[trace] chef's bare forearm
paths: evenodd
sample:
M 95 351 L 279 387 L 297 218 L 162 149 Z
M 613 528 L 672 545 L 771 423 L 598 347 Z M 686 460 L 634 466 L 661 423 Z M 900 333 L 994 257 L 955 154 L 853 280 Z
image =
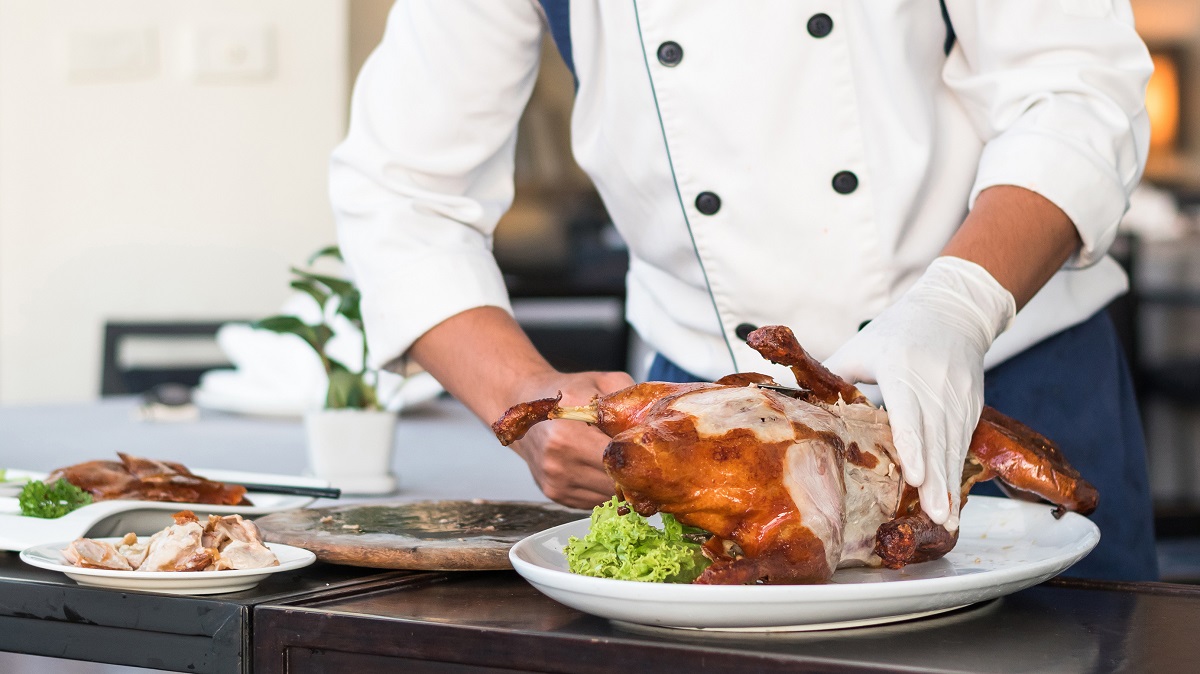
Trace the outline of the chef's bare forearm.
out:
M 970 260 L 987 269 L 997 281 L 1013 294 L 1018 309 L 1024 306 L 1033 296 L 1060 268 L 1081 243 L 1078 232 L 1068 216 L 1054 204 L 1037 193 L 1016 186 L 998 185 L 982 191 L 962 226 L 943 250 L 943 254 Z
M 410 357 L 428 371 L 453 395 L 482 419 L 489 422 L 497 418 L 511 405 L 522 400 L 521 387 L 525 384 L 554 374 L 555 370 L 540 354 L 514 319 L 505 311 L 496 307 L 477 307 L 452 316 L 428 331 L 414 343 L 409 352 Z

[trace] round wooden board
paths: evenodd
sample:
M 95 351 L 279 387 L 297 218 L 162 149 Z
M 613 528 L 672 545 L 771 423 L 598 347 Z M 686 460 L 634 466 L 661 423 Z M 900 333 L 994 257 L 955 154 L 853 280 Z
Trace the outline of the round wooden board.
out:
M 315 553 L 320 561 L 363 567 L 418 570 L 493 570 L 510 568 L 508 550 L 521 539 L 550 527 L 588 517 L 591 513 L 550 503 L 472 500 L 349 504 L 325 508 L 292 510 L 269 515 L 255 520 L 267 541 L 302 547 Z

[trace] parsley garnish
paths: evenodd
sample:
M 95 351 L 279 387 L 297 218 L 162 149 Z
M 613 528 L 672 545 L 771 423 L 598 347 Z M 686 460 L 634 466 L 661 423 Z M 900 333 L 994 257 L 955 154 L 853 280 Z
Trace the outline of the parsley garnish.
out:
M 49 519 L 60 517 L 93 501 L 91 494 L 61 478 L 51 486 L 39 480 L 32 480 L 23 488 L 18 497 L 20 509 L 23 515 Z

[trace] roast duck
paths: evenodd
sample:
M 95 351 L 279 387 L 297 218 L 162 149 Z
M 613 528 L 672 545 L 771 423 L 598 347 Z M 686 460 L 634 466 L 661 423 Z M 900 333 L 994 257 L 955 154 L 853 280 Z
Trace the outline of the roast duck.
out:
M 837 568 L 863 565 L 893 568 L 940 558 L 953 548 L 958 538 L 957 516 L 945 525 L 934 524 L 920 507 L 916 489 L 905 484 L 885 409 L 875 407 L 858 389 L 833 374 L 804 351 L 789 328 L 769 325 L 750 334 L 747 342 L 766 359 L 791 368 L 801 389 L 785 393 L 771 377 L 754 373 L 731 374 L 713 383 L 642 383 L 597 398 L 584 407 L 560 407 L 561 396 L 515 405 L 491 426 L 505 446 L 521 438 L 532 425 L 551 418 L 589 422 L 612 438 L 602 458 L 620 496 L 639 514 L 672 513 L 681 523 L 711 532 L 703 550 L 714 563 L 694 582 L 706 584 L 826 583 Z M 985 406 L 966 457 L 961 486 L 963 505 L 971 485 L 998 477 L 1003 487 L 1054 503 L 1056 518 L 1068 510 L 1088 514 L 1096 508 L 1098 493 L 1066 460 L 1053 442 L 1013 419 Z
M 210 480 L 194 474 L 181 464 L 131 456 L 118 452 L 119 461 L 91 461 L 56 469 L 45 478 L 45 483 L 52 484 L 60 478 L 90 493 L 95 501 L 122 499 L 224 505 L 252 505 L 245 495 L 246 487 Z

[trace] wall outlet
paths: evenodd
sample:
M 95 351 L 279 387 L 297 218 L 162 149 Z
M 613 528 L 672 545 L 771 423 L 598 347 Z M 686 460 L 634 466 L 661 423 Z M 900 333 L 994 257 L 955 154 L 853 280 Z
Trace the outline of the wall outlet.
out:
M 79 82 L 92 82 L 141 79 L 153 77 L 158 70 L 158 32 L 152 28 L 129 29 L 125 28 L 99 29 L 72 29 L 67 35 L 67 71 L 70 79 Z
M 190 46 L 191 75 L 197 82 L 221 82 L 267 80 L 274 76 L 276 64 L 275 30 L 269 25 L 248 26 L 222 25 L 195 28 L 191 35 Z

